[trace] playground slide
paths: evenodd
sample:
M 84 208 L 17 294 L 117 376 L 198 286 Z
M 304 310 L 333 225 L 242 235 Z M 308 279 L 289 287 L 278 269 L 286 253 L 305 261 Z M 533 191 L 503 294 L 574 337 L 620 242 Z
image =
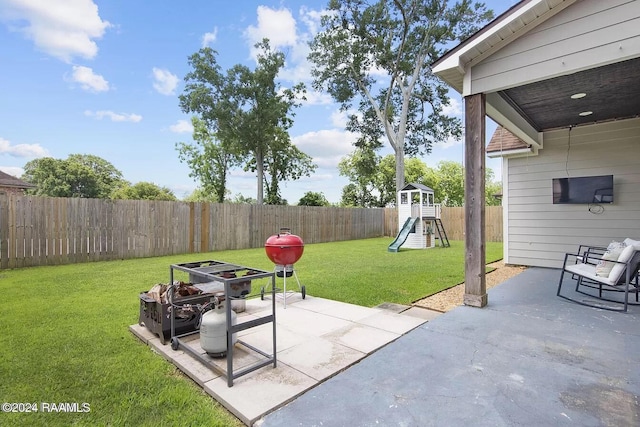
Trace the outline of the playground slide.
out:
M 411 230 L 415 223 L 418 218 L 417 217 L 413 218 L 409 217 L 405 222 L 402 228 L 393 242 L 389 245 L 388 250 L 390 252 L 398 252 L 400 247 L 406 240 Z

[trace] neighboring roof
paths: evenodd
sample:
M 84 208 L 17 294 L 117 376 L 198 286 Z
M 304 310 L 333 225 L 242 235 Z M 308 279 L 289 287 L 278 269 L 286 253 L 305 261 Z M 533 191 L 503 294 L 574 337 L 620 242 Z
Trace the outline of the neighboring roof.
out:
M 10 187 L 27 189 L 28 188 L 36 188 L 36 186 L 32 184 L 28 183 L 17 178 L 4 172 L 0 171 L 0 187 Z
M 434 192 L 434 190 L 422 184 L 416 183 L 409 183 L 404 186 L 401 191 L 406 190 L 413 190 L 415 189 L 430 192 Z
M 506 129 L 499 125 L 496 129 L 486 149 L 487 154 L 488 153 L 504 152 L 516 150 L 530 149 L 529 145 Z

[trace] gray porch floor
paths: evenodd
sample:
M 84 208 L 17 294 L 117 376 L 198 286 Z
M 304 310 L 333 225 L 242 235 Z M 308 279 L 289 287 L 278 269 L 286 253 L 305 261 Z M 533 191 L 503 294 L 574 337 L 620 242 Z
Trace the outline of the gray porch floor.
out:
M 284 426 L 499 426 L 640 426 L 640 307 L 630 307 L 628 313 L 618 313 L 583 306 L 555 297 L 560 270 L 531 268 L 519 275 L 491 289 L 488 306 L 483 309 L 460 307 L 435 318 L 402 336 L 335 376 L 309 390 L 287 405 L 269 414 L 257 423 L 263 427 Z

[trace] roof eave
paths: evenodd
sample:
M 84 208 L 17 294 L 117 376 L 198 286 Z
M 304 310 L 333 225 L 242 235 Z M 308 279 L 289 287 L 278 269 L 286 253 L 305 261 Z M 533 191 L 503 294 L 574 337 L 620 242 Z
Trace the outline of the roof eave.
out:
M 529 147 L 527 148 L 523 148 L 506 150 L 486 152 L 486 156 L 490 158 L 513 157 L 521 157 L 531 155 L 537 155 L 538 151 L 536 147 Z
M 577 0 L 563 0 L 554 5 L 550 5 L 548 0 L 522 0 L 500 15 L 476 33 L 447 52 L 432 64 L 432 72 L 461 94 L 464 90 L 464 76 L 469 65 L 477 63 L 486 57 L 494 53 L 524 33 L 576 1 Z

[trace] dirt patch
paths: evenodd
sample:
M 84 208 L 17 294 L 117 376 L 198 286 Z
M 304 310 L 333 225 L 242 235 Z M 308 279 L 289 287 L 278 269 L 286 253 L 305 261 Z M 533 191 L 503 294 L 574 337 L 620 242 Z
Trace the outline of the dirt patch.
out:
M 464 292 L 464 283 L 458 285 L 417 301 L 412 305 L 443 312 L 448 311 L 462 304 Z M 524 271 L 527 267 L 519 266 L 505 265 L 503 261 L 499 261 L 488 265 L 490 267 L 495 268 L 495 270 L 486 274 L 486 286 L 487 290 L 500 283 Z

